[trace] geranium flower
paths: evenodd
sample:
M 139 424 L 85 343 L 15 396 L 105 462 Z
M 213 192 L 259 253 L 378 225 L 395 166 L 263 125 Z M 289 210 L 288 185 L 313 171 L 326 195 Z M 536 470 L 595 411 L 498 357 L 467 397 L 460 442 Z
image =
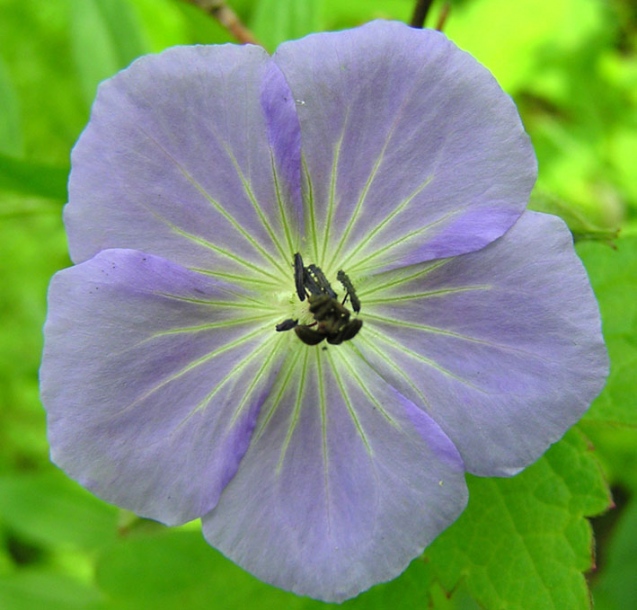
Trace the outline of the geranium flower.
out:
M 558 218 L 524 211 L 536 174 L 536 160 L 513 103 L 484 68 L 437 32 L 414 30 L 398 23 L 375 22 L 350 31 L 318 34 L 282 45 L 272 58 L 259 47 L 219 46 L 180 47 L 142 59 L 100 86 L 89 124 L 73 151 L 69 204 L 64 212 L 74 266 L 55 275 L 50 290 L 41 386 L 54 462 L 101 498 L 171 526 L 201 517 L 208 542 L 259 578 L 285 589 L 325 600 L 342 600 L 396 575 L 460 514 L 467 500 L 464 471 L 484 476 L 510 476 L 535 460 L 579 418 L 602 386 L 607 366 L 596 303 L 566 227 Z

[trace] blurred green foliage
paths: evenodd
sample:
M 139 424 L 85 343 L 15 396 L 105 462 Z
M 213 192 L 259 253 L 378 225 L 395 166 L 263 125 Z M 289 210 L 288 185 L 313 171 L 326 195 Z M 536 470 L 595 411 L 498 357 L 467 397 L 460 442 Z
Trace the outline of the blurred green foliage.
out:
M 609 384 L 581 424 L 535 465 L 510 480 L 470 479 L 471 501 L 465 514 L 395 581 L 375 588 L 343 606 L 362 609 L 440 608 L 575 609 L 590 607 L 586 583 L 591 585 L 597 608 L 611 610 L 637 609 L 637 385 L 632 374 L 637 364 L 637 239 L 630 237 L 637 232 L 637 8 L 632 0 L 454 0 L 444 29 L 450 37 L 489 67 L 518 104 L 540 161 L 540 180 L 532 201 L 533 208 L 559 214 L 570 224 L 599 299 L 612 362 Z M 86 123 L 97 84 L 143 54 L 178 44 L 230 42 L 229 33 L 195 7 L 178 0 L 0 0 L 0 388 L 0 608 L 10 610 L 268 608 L 316 608 L 326 605 L 279 591 L 253 579 L 205 544 L 194 524 L 173 531 L 135 518 L 93 498 L 50 465 L 37 379 L 47 283 L 54 271 L 69 265 L 61 214 L 73 144 Z M 314 31 L 350 27 L 377 17 L 410 20 L 413 0 L 230 0 L 230 5 L 270 51 L 280 42 Z M 608 505 L 608 484 L 615 491 L 616 509 L 593 521 L 598 537 L 597 571 L 583 576 L 593 565 L 591 528 L 585 517 L 602 513 Z M 437 1 L 427 23 L 435 24 L 445 3 Z

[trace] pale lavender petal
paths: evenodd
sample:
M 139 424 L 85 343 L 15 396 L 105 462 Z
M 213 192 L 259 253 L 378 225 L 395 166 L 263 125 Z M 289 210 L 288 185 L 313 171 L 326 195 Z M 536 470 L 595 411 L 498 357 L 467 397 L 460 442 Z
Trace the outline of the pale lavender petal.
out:
M 277 313 L 250 299 L 249 295 L 157 257 L 131 250 L 106 250 L 84 263 L 58 273 L 51 284 L 41 377 L 42 400 L 47 411 L 52 459 L 73 478 L 105 500 L 168 524 L 182 523 L 207 513 L 216 503 L 223 488 L 233 476 L 248 445 L 262 404 L 269 392 L 278 366 L 275 349 L 277 339 L 272 330 Z
M 513 102 L 500 88 L 489 72 L 437 31 L 413 29 L 399 23 L 378 21 L 346 32 L 316 34 L 281 46 L 274 56 L 293 91 L 301 124 L 303 152 L 308 172 L 308 201 L 319 235 L 312 254 L 317 262 L 330 268 L 335 260 L 366 273 L 478 250 L 504 233 L 523 212 L 536 176 L 536 159 Z
M 365 280 L 359 290 L 366 322 L 356 342 L 362 353 L 387 381 L 426 410 L 457 446 L 470 472 L 482 476 L 511 475 L 533 462 L 577 421 L 603 387 L 608 365 L 597 305 L 583 267 L 574 252 L 570 232 L 558 217 L 526 212 L 508 233 L 481 251 L 454 258 L 398 270 Z
M 216 508 L 203 518 L 204 534 L 210 543 L 259 579 L 297 593 L 328 601 L 342 601 L 377 583 L 395 577 L 445 528 L 459 516 L 467 501 L 463 464 L 457 450 L 433 420 L 375 374 L 348 343 L 336 348 L 303 348 L 302 357 L 290 356 L 268 402 L 264 406 L 252 441 L 235 478 L 227 486 Z
M 263 268 L 289 273 L 288 262 L 299 245 L 291 240 L 302 231 L 300 207 L 300 143 L 298 119 L 288 108 L 291 95 L 283 79 L 272 78 L 272 61 L 262 48 L 252 46 L 221 46 L 176 47 L 158 55 L 144 57 L 100 86 L 90 122 L 73 151 L 69 189 L 70 201 L 65 213 L 72 259 L 80 263 L 104 248 L 132 248 L 162 256 L 188 267 L 230 272 L 246 277 L 263 275 Z

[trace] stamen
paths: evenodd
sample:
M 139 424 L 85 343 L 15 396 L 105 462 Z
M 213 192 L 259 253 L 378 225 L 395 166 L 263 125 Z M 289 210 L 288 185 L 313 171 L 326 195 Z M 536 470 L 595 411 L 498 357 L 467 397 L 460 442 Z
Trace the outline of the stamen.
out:
M 343 302 L 344 305 L 346 299 L 349 297 L 352 308 L 355 313 L 360 313 L 361 305 L 351 281 L 344 271 L 339 270 L 337 274 L 337 278 L 346 290 L 346 296 Z
M 351 281 L 342 270 L 338 271 L 337 278 L 342 284 L 346 291 L 343 301 L 339 302 L 337 293 L 333 289 L 322 270 L 318 266 L 311 264 L 305 267 L 300 253 L 296 253 L 293 260 L 295 285 L 297 294 L 302 302 L 307 296 L 309 303 L 309 311 L 313 316 L 314 322 L 307 324 L 299 324 L 298 319 L 287 319 L 276 325 L 276 331 L 281 332 L 293 329 L 299 339 L 308 345 L 317 345 L 324 340 L 333 345 L 338 345 L 355 337 L 362 327 L 363 322 L 357 318 L 350 321 L 351 313 L 345 306 L 348 297 L 355 314 L 360 311 L 361 305 Z

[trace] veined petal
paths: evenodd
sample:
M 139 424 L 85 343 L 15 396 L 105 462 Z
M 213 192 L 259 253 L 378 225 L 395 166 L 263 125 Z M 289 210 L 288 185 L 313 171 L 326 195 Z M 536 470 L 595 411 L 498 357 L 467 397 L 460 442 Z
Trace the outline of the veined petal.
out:
M 159 55 L 143 57 L 100 86 L 90 122 L 73 151 L 69 189 L 70 202 L 65 211 L 72 260 L 79 263 L 105 248 L 134 248 L 169 259 L 188 267 L 231 273 L 240 278 L 270 278 L 265 270 L 286 274 L 301 228 L 299 176 L 294 177 L 294 162 L 300 175 L 298 120 L 295 114 L 278 107 L 287 90 L 284 79 L 271 79 L 272 61 L 263 49 L 253 46 L 221 46 L 174 47 Z M 268 104 L 263 102 L 264 89 L 272 89 Z
M 375 584 L 398 575 L 429 542 L 459 516 L 467 501 L 463 462 L 454 446 L 429 416 L 381 379 L 347 344 L 325 350 L 303 346 L 300 357 L 292 353 L 271 395 L 264 406 L 251 445 L 236 476 L 226 488 L 216 508 L 203 518 L 204 535 L 215 547 L 262 580 L 303 595 L 328 601 L 342 601 Z
M 282 45 L 274 56 L 293 91 L 301 124 L 303 152 L 307 170 L 308 226 L 315 227 L 314 260 L 330 269 L 335 261 L 348 261 L 348 268 L 364 274 L 478 250 L 504 233 L 523 212 L 536 176 L 536 160 L 514 105 L 488 71 L 439 32 L 410 28 L 400 23 L 377 21 L 346 32 L 316 34 Z
M 103 499 L 168 524 L 179 524 L 208 513 L 235 472 L 247 448 L 263 401 L 269 392 L 279 365 L 272 329 L 276 315 L 241 291 L 154 256 L 131 250 L 106 250 L 88 261 L 56 274 L 51 285 L 41 377 L 42 400 L 47 410 L 52 459 L 71 476 Z
M 430 413 L 458 448 L 470 472 L 481 476 L 512 475 L 534 461 L 578 420 L 604 385 L 608 364 L 597 305 L 584 269 L 573 250 L 570 232 L 559 218 L 527 211 L 506 235 L 478 252 L 386 273 L 372 278 L 359 290 L 365 313 L 365 326 L 356 342 L 363 355 L 387 381 Z

